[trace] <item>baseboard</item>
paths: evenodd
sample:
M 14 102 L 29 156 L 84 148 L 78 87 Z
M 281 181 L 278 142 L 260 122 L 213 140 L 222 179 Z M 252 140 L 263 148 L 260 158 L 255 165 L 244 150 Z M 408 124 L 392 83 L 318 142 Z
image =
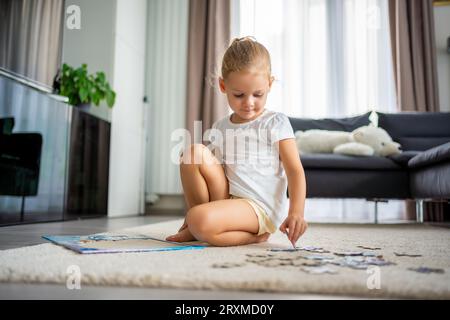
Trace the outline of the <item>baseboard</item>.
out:
M 186 209 L 185 203 L 184 196 L 180 194 L 181 195 L 158 195 L 158 200 L 153 203 L 146 203 L 145 210 L 145 215 L 160 215 L 165 216 L 163 215 L 178 216 L 184 216 Z

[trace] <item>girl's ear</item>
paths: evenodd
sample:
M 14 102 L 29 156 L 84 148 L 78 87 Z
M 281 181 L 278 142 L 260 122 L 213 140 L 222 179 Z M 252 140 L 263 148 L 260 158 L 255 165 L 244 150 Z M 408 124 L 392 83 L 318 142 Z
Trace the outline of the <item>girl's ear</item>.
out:
M 225 86 L 224 79 L 220 77 L 219 80 L 219 86 L 222 93 L 225 93 Z
M 275 79 L 274 76 L 271 76 L 269 79 L 269 89 L 271 89 L 271 87 Z

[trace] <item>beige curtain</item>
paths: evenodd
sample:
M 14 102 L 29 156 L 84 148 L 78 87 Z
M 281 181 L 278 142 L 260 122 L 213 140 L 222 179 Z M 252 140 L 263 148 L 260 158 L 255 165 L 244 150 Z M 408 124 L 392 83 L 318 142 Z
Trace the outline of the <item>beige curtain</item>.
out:
M 389 0 L 389 7 L 392 49 L 399 111 L 420 111 L 435 112 L 439 111 L 439 102 L 437 70 L 433 8 L 432 0 Z
M 434 22 L 433 0 L 389 0 L 389 8 L 392 48 L 396 85 L 398 110 L 405 111 L 438 112 L 440 108 L 439 103 L 436 48 Z M 444 203 L 424 203 L 424 221 L 444 221 Z M 407 201 L 406 206 L 408 218 L 415 219 L 415 201 Z
M 189 5 L 188 67 L 187 70 L 187 101 L 186 126 L 191 133 L 191 137 L 194 138 L 194 121 L 202 121 L 202 131 L 209 129 L 214 122 L 228 114 L 228 106 L 225 96 L 220 92 L 218 84 L 218 78 L 220 75 L 220 65 L 223 54 L 230 42 L 230 0 L 190 0 Z
M 51 87 L 53 83 L 53 79 L 59 67 L 61 58 L 61 41 L 64 16 L 63 8 L 64 0 L 0 0 L 0 67 L 4 68 Z

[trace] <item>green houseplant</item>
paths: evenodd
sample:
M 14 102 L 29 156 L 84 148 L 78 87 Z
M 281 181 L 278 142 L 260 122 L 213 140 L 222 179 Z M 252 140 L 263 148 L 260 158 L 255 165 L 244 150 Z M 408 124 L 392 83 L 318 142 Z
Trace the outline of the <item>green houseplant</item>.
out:
M 76 69 L 64 63 L 62 67 L 55 78 L 54 85 L 55 91 L 59 94 L 69 98 L 69 104 L 76 106 L 84 104 L 94 103 L 97 107 L 102 100 L 106 100 L 107 105 L 111 108 L 115 102 L 116 93 L 111 88 L 103 72 L 98 72 L 94 75 L 92 74 L 88 74 L 87 65 L 85 64 Z

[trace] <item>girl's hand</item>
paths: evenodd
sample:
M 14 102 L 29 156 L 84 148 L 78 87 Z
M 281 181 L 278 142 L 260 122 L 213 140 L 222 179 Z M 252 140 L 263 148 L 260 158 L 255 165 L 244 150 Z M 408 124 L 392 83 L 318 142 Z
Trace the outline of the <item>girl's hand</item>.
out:
M 304 219 L 301 215 L 297 214 L 289 214 L 288 216 L 281 225 L 279 229 L 282 232 L 288 235 L 288 238 L 291 242 L 295 249 L 295 244 L 299 238 L 306 230 L 308 226 L 307 222 Z

